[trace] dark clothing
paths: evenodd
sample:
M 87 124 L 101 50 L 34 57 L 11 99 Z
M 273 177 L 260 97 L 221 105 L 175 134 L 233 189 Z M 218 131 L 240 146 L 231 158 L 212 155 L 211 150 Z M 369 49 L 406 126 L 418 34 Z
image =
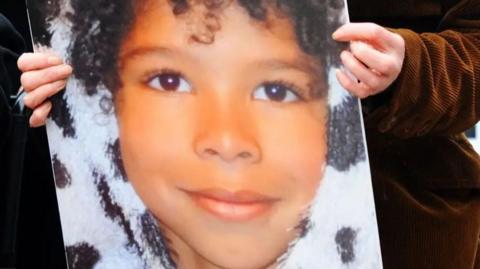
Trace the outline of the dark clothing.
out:
M 0 126 L 0 149 L 2 149 L 6 140 L 7 131 L 5 126 L 9 126 L 10 118 L 8 117 L 9 113 L 9 96 L 18 90 L 19 86 L 19 81 L 11 78 L 19 78 L 19 72 L 16 66 L 16 61 L 20 54 L 26 49 L 20 34 L 14 30 L 13 26 L 4 16 L 0 14 L 0 92 L 0 122 L 2 123 Z
M 8 20 L 0 14 L 0 36 L 5 36 L 5 38 L 0 40 L 0 153 L 0 171 L 2 171 L 0 178 L 0 267 L 11 265 L 14 261 L 16 229 L 17 225 L 17 216 L 20 192 L 21 188 L 21 176 L 23 160 L 23 151 L 17 149 L 25 147 L 27 128 L 26 120 L 21 114 L 14 116 L 11 108 L 10 95 L 15 92 L 14 87 L 18 88 L 18 84 L 11 80 L 10 77 L 18 77 L 18 71 L 14 67 L 19 52 L 23 51 L 24 47 L 23 40 L 17 32 L 13 31 L 13 27 Z
M 480 230 L 480 159 L 462 133 L 479 121 L 480 110 L 480 0 L 435 0 L 399 1 L 374 0 L 370 2 L 351 0 L 349 6 L 352 21 L 371 21 L 390 28 L 404 38 L 406 43 L 406 56 L 401 74 L 392 86 L 380 95 L 364 100 L 365 123 L 383 257 L 385 268 L 459 269 L 480 268 L 480 261 L 477 257 L 478 241 Z
M 27 268 L 54 269 L 66 268 L 65 257 L 63 245 L 50 160 L 45 132 L 45 128 L 38 128 L 29 130 L 26 148 L 23 176 L 21 184 L 21 190 L 17 231 L 17 239 L 16 260 L 13 254 L 0 257 L 0 267 L 16 265 L 19 269 Z M 9 134 L 12 121 L 9 116 L 10 108 L 8 102 L 8 96 L 17 92 L 20 85 L 19 78 L 20 73 L 15 64 L 20 53 L 24 52 L 26 47 L 21 34 L 14 30 L 13 25 L 0 13 L 0 146 L 0 167 L 7 162 L 10 157 L 5 154 L 6 149 L 12 138 Z M 4 15 L 14 17 L 16 22 L 23 22 L 22 28 L 27 25 L 26 10 L 22 1 L 16 1 L 17 5 L 16 10 L 13 4 L 6 9 L 3 0 L 0 12 L 9 11 Z M 9 193 L 5 193 L 6 177 L 4 170 L 0 174 L 0 221 L 5 219 L 4 213 L 5 204 L 13 202 L 14 197 Z

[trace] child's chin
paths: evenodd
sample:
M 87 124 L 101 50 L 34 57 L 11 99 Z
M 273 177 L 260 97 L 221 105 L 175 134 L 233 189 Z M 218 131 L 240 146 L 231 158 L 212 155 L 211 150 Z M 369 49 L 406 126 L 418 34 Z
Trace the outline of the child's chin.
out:
M 210 249 L 203 254 L 205 255 L 200 254 L 209 261 L 221 268 L 238 269 L 265 269 L 276 268 L 275 264 L 278 258 L 281 257 L 284 252 L 277 249 L 266 249 L 253 241 L 249 244 L 244 246 L 234 246 L 237 248 L 230 248 L 229 246 L 221 245 L 213 246 L 206 246 Z
M 238 269 L 268 269 L 272 268 L 272 269 L 276 268 L 275 263 L 275 258 L 271 260 L 266 260 L 265 257 L 266 256 L 260 257 L 245 256 L 232 254 L 230 255 L 221 257 L 221 259 L 217 261 L 216 259 L 213 263 L 221 268 Z

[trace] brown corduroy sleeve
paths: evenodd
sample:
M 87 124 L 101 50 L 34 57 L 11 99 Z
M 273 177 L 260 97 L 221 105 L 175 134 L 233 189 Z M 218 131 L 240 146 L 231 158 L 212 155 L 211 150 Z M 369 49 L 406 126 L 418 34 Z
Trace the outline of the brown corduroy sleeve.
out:
M 450 29 L 460 29 L 453 24 L 457 21 L 462 23 L 461 32 L 449 30 L 438 33 L 425 33 L 419 34 L 407 29 L 397 29 L 393 30 L 404 38 L 406 46 L 406 56 L 402 70 L 398 78 L 388 90 L 391 94 L 387 103 L 381 107 L 372 115 L 379 130 L 404 138 L 434 134 L 443 135 L 460 133 L 474 125 L 480 118 L 480 14 L 476 15 L 468 14 L 468 18 L 477 18 L 465 20 L 461 16 L 452 21 L 452 25 L 446 25 Z

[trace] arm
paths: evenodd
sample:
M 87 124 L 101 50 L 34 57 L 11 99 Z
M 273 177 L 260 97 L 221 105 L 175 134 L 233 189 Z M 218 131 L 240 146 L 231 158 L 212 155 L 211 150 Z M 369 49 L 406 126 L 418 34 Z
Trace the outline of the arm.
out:
M 406 29 L 394 30 L 404 38 L 406 47 L 406 55 L 401 73 L 390 89 L 391 97 L 387 104 L 380 108 L 372 115 L 373 119 L 378 118 L 378 126 L 381 131 L 388 132 L 400 137 L 409 137 L 430 134 L 444 135 L 462 132 L 474 125 L 480 118 L 480 18 L 475 25 L 477 32 L 465 33 L 449 30 L 436 34 L 430 33 L 418 34 Z M 467 30 L 475 30 L 471 28 Z
M 342 77 L 338 78 L 344 86 L 358 96 L 363 97 L 379 93 L 386 89 L 383 94 L 369 98 L 382 102 L 366 119 L 366 124 L 370 126 L 399 137 L 411 137 L 423 135 L 443 135 L 459 133 L 470 127 L 478 121 L 480 112 L 477 104 L 480 81 L 480 4 L 478 0 L 462 2 L 453 8 L 443 20 L 443 29 L 450 29 L 437 33 L 428 33 L 418 34 L 406 29 L 389 30 L 394 34 L 401 37 L 404 42 L 405 54 L 401 70 L 390 86 L 383 88 L 378 86 L 360 94 L 356 94 L 355 89 L 346 83 L 342 83 Z M 356 58 L 362 58 L 361 54 L 357 53 L 352 45 L 352 52 Z M 348 41 L 359 40 L 350 34 Z M 388 51 L 380 51 L 388 56 L 393 54 Z M 366 43 L 376 41 L 372 36 Z M 362 63 L 369 66 L 368 62 L 363 61 Z M 356 30 L 355 36 L 361 31 Z

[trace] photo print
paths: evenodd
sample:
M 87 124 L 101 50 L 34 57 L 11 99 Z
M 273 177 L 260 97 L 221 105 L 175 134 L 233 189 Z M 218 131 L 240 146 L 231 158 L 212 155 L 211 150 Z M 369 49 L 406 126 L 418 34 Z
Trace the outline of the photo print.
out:
M 53 106 L 47 128 L 68 268 L 152 268 L 165 269 L 216 268 L 251 269 L 382 268 L 381 256 L 369 167 L 359 101 L 339 86 L 334 74 L 340 66 L 339 53 L 347 45 L 334 42 L 330 34 L 348 20 L 346 3 L 340 0 L 27 0 L 35 50 L 60 55 L 74 70 L 65 90 L 52 98 Z

